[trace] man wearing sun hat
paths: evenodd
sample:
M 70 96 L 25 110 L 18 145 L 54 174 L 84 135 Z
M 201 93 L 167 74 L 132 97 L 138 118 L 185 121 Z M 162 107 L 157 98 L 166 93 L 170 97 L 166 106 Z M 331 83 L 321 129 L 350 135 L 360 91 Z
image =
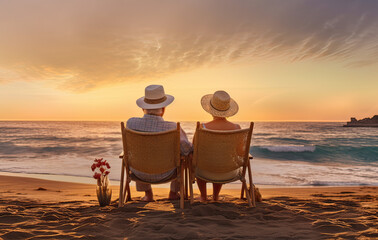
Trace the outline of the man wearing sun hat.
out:
M 143 118 L 132 117 L 127 122 L 127 128 L 138 131 L 149 132 L 157 132 L 175 129 L 177 125 L 173 122 L 166 121 L 162 118 L 165 112 L 165 108 L 174 101 L 174 97 L 165 93 L 163 86 L 159 85 L 150 85 L 145 88 L 145 96 L 136 100 L 137 105 L 143 110 L 144 114 Z M 157 175 L 155 174 L 149 174 L 138 171 L 134 169 L 130 169 L 137 177 L 151 182 L 155 181 L 157 182 L 170 176 L 175 173 L 176 169 L 173 169 L 165 173 Z M 188 140 L 185 132 L 181 128 L 180 137 L 180 147 L 181 155 L 188 156 L 192 151 L 192 145 Z M 137 191 L 145 191 L 145 196 L 141 199 L 147 201 L 153 201 L 153 192 L 150 184 L 145 184 L 137 182 L 136 185 Z M 177 180 L 172 180 L 170 190 L 169 199 L 178 199 L 179 184 Z

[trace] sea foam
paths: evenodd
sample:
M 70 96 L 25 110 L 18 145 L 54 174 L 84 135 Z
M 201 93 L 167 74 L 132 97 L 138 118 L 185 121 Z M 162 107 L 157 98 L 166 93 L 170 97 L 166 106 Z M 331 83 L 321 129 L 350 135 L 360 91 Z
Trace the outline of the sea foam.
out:
M 307 145 L 277 145 L 275 146 L 255 146 L 261 148 L 266 149 L 273 152 L 314 152 L 316 148 L 316 146 L 311 145 L 305 146 Z

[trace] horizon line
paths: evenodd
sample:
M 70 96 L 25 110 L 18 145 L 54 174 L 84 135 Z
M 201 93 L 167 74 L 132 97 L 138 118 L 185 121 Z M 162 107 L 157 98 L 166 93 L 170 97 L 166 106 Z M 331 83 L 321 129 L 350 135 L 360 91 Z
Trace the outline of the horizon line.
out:
M 13 121 L 25 121 L 30 122 L 35 121 L 46 122 L 50 121 L 61 122 L 125 122 L 125 120 L 121 120 L 117 119 L 116 120 L 104 119 L 0 119 L 0 122 Z M 236 120 L 232 122 L 346 122 L 349 120 Z M 208 120 L 176 120 L 172 119 L 167 121 L 186 122 L 197 122 L 197 121 L 201 122 L 210 121 Z

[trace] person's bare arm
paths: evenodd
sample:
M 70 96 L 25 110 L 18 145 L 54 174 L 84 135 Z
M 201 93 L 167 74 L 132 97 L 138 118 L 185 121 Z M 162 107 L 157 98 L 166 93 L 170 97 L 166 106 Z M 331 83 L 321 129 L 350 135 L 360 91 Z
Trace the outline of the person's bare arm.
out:
M 180 132 L 180 147 L 181 155 L 183 155 L 188 156 L 192 151 L 192 145 L 189 141 L 185 132 L 181 127 Z

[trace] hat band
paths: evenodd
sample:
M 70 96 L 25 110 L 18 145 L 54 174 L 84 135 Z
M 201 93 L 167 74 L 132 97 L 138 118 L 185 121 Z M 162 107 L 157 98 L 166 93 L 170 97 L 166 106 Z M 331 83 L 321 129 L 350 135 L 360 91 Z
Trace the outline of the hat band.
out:
M 213 107 L 215 110 L 220 111 L 226 111 L 230 109 L 230 104 L 226 109 L 222 110 L 221 110 L 217 108 L 212 104 L 212 100 L 210 100 L 210 104 L 212 108 Z
M 161 97 L 163 98 L 156 99 L 152 99 L 144 98 L 144 102 L 148 104 L 158 104 L 163 102 L 168 98 L 165 96 Z

